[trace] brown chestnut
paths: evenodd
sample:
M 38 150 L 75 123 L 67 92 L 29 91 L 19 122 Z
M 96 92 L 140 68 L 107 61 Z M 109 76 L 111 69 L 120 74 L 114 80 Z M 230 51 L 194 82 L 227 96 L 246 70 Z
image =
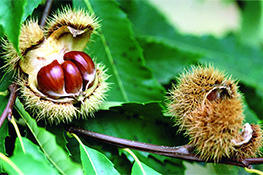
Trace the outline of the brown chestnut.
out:
M 60 65 L 57 60 L 54 60 L 53 62 L 45 66 L 40 69 L 37 75 L 37 78 L 38 88 L 43 94 L 56 97 L 63 93 L 64 83 L 64 75 L 62 67 Z
M 80 91 L 82 87 L 83 82 L 82 80 L 82 76 L 78 68 L 73 62 L 69 61 L 65 61 L 61 66 L 62 66 L 64 72 L 65 82 L 65 91 L 68 93 L 76 93 Z
M 64 54 L 64 60 L 68 60 L 71 61 L 76 64 L 80 71 L 82 75 L 84 80 L 90 83 L 94 80 L 94 76 L 90 76 L 93 75 L 95 75 L 95 67 L 94 63 L 89 55 L 83 52 L 79 51 L 71 51 Z

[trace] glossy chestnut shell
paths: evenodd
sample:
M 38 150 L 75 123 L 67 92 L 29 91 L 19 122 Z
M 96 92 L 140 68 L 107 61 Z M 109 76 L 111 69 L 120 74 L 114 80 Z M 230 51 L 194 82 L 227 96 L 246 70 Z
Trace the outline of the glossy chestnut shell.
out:
M 69 97 L 78 95 L 84 91 L 88 89 L 89 85 L 93 83 L 95 79 L 96 73 L 95 65 L 90 56 L 83 52 L 79 51 L 71 51 L 64 54 L 63 59 L 64 62 L 61 64 L 56 60 L 45 66 L 40 69 L 37 75 L 37 86 L 39 91 L 45 95 L 52 98 Z

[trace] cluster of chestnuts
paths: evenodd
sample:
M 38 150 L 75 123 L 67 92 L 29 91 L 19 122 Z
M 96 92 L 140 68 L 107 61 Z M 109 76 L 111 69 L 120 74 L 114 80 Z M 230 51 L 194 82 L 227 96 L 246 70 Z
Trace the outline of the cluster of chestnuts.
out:
M 243 158 L 256 157 L 260 153 L 259 148 L 261 147 L 262 137 L 262 132 L 259 125 L 244 123 L 243 105 L 242 96 L 238 91 L 237 83 L 223 73 L 211 66 L 200 66 L 196 67 L 192 67 L 192 71 L 186 71 L 179 77 L 178 82 L 170 91 L 167 105 L 169 114 L 175 118 L 176 124 L 180 126 L 180 131 L 184 130 L 186 135 L 190 137 L 190 143 L 195 147 L 195 151 L 205 160 L 214 160 L 216 163 L 226 157 L 233 159 L 242 160 Z
M 67 122 L 72 121 L 73 117 L 93 115 L 93 112 L 97 110 L 105 97 L 105 93 L 108 89 L 108 85 L 105 81 L 108 77 L 105 73 L 104 68 L 101 64 L 95 63 L 89 55 L 83 52 L 92 34 L 99 26 L 95 17 L 82 10 L 73 10 L 69 8 L 65 8 L 49 19 L 44 29 L 38 25 L 37 21 L 31 20 L 26 21 L 21 27 L 19 42 L 19 49 L 20 53 L 18 53 L 9 40 L 3 40 L 3 47 L 5 51 L 3 57 L 6 63 L 5 67 L 9 71 L 15 70 L 17 77 L 17 83 L 20 87 L 20 95 L 26 107 L 35 115 L 37 119 L 44 119 L 50 123 L 54 123 Z
M 95 82 L 96 72 L 94 64 L 90 56 L 83 52 L 77 51 L 71 51 L 64 54 L 63 59 L 63 63 L 61 64 L 56 60 L 45 66 L 40 69 L 37 74 L 37 83 L 40 96 L 41 95 L 44 97 L 50 97 L 49 99 L 52 101 L 59 101 L 59 97 L 70 97 L 79 96 L 83 92 L 84 92 Z

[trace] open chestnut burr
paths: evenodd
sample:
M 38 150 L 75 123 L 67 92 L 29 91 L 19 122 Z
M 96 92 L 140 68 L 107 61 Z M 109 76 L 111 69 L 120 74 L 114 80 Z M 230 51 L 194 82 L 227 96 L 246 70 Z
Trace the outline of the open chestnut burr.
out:
M 33 20 L 29 20 L 22 25 L 19 40 L 19 54 L 9 40 L 3 40 L 3 47 L 5 51 L 4 58 L 6 63 L 4 67 L 9 71 L 16 71 L 17 83 L 19 86 L 19 96 L 23 101 L 29 112 L 38 119 L 44 119 L 50 123 L 70 122 L 75 117 L 84 117 L 92 115 L 99 107 L 105 98 L 105 93 L 108 89 L 108 84 L 105 80 L 109 77 L 105 74 L 104 67 L 101 63 L 96 63 L 87 53 L 83 52 L 92 34 L 99 26 L 96 18 L 83 10 L 73 10 L 69 8 L 65 8 L 47 21 L 47 26 L 43 29 Z

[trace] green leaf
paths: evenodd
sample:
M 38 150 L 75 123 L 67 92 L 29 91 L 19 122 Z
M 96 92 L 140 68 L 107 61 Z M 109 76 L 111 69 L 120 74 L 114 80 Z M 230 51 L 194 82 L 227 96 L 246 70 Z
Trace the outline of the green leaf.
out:
M 162 175 L 150 167 L 145 164 L 141 162 L 141 164 L 145 173 L 151 175 Z M 141 174 L 143 175 L 141 168 L 136 161 L 135 163 L 134 161 L 134 164 L 132 168 L 132 171 L 131 175 L 141 175 Z
M 111 101 L 107 101 L 105 102 L 104 102 L 100 108 L 100 110 L 108 110 L 112 107 L 118 106 L 122 106 L 120 105 L 124 102 Z
M 8 130 L 8 121 L 6 120 L 0 128 L 0 152 L 4 154 L 6 153 L 5 144 L 5 139 L 8 135 L 9 137 Z M 11 83 L 11 81 L 12 73 L 3 73 L 3 75 L 0 81 L 0 92 L 6 92 L 8 88 L 8 87 Z M 10 95 L 0 95 L 0 99 L 1 103 L 0 108 L 0 114 L 2 114 L 8 102 L 9 96 Z M 2 171 L 2 167 L 0 162 L 0 174 Z
M 152 69 L 154 75 L 158 80 L 160 83 L 164 84 L 168 84 L 172 78 L 173 79 L 176 76 L 183 71 L 184 67 L 188 67 L 192 64 L 196 64 L 197 62 L 200 57 L 200 55 L 192 53 L 192 52 L 185 51 L 181 51 L 181 50 L 175 47 L 171 46 L 167 43 L 162 41 L 155 40 L 155 37 L 147 36 L 148 37 L 141 38 L 137 38 L 138 41 L 143 49 L 144 56 L 146 60 L 146 64 Z
M 124 153 L 128 158 L 128 159 L 132 159 L 133 162 L 134 160 L 134 165 L 133 163 L 131 175 L 144 175 L 149 174 L 157 175 L 161 174 L 159 173 L 153 169 L 149 167 L 140 161 L 134 153 L 130 149 L 126 148 L 122 149 L 120 149 L 120 153 Z
M 248 1 L 244 2 L 244 7 L 241 11 L 241 20 L 242 20 L 241 24 L 241 28 L 240 37 L 243 43 L 245 44 L 249 44 L 255 47 L 260 47 L 263 40 L 263 19 L 262 21 L 263 15 L 263 2 L 261 1 Z
M 11 1 L 7 0 L 4 0 L 0 1 L 0 23 L 3 27 L 6 34 L 7 34 L 8 38 L 13 44 L 16 50 L 18 51 L 19 39 L 20 30 L 21 26 L 22 17 L 24 9 L 25 3 L 26 5 L 26 0 Z
M 256 124 L 260 120 L 256 113 L 251 109 L 249 107 L 246 101 L 244 101 L 244 109 L 245 121 L 251 124 L 252 123 Z
M 90 148 L 85 145 L 79 140 L 80 146 L 79 144 L 80 149 L 81 159 L 85 174 L 94 175 L 98 175 L 105 174 L 105 175 L 109 174 L 113 175 L 115 174 L 119 174 L 117 170 L 115 169 L 113 164 L 106 156 L 94 149 Z
M 168 23 L 167 18 L 156 9 L 150 2 L 146 0 L 142 1 L 141 0 L 125 1 L 119 0 L 120 5 L 123 10 L 127 14 L 133 25 L 132 25 L 135 37 L 140 36 L 147 35 L 158 36 L 167 37 L 165 38 L 173 37 L 177 33 L 173 26 Z
M 23 16 L 22 18 L 23 22 L 30 14 L 31 16 L 33 12 L 39 5 L 40 3 L 41 5 L 42 0 L 27 0 L 24 10 Z
M 164 90 L 152 75 L 150 70 L 145 65 L 142 50 L 136 40 L 134 39 L 130 23 L 125 13 L 120 8 L 117 2 L 111 0 L 107 1 L 90 1 L 86 0 L 84 4 L 80 2 L 82 1 L 74 0 L 74 7 L 87 7 L 90 12 L 94 11 L 95 13 L 101 21 L 101 29 L 98 30 L 99 35 L 93 37 L 94 42 L 89 45 L 89 51 L 92 57 L 97 58 L 97 62 L 102 62 L 108 70 L 107 73 L 112 76 L 108 80 L 111 84 L 111 90 L 108 96 L 108 100 L 113 101 L 135 101 L 144 102 L 152 100 L 163 100 Z
M 6 153 L 5 144 L 5 138 L 9 135 L 8 132 L 8 121 L 6 120 L 3 124 L 0 129 L 0 153 L 6 154 L 4 153 Z M 0 162 L 0 175 L 3 171 L 1 161 Z
M 187 144 L 188 140 L 182 135 L 177 133 L 177 127 L 173 127 L 174 123 L 170 118 L 164 117 L 162 112 L 163 108 L 158 103 L 154 102 L 155 103 L 148 103 L 144 104 L 138 103 L 126 103 L 121 106 L 117 107 L 111 107 L 109 111 L 100 111 L 96 113 L 96 117 L 91 120 L 87 122 L 79 121 L 73 121 L 72 124 L 81 128 L 90 130 L 96 132 L 121 138 L 160 145 L 175 146 Z M 172 174 L 178 172 L 182 173 L 184 169 L 181 163 L 181 160 L 139 151 L 133 151 L 140 160 L 145 163 L 149 166 L 155 168 L 155 170 L 165 174 Z M 85 145 L 92 146 L 90 139 L 86 143 L 85 141 Z M 110 146 L 107 144 L 103 144 L 107 148 Z M 100 141 L 98 145 L 102 145 Z M 105 152 L 105 148 L 101 150 Z M 114 162 L 115 166 L 117 164 Z M 119 157 L 122 161 L 124 161 Z
M 28 154 L 18 153 L 10 158 L 13 163 L 18 166 L 21 171 L 25 174 L 29 175 L 30 174 L 34 175 L 35 174 L 58 174 L 54 172 L 53 172 L 50 167 L 45 166 L 41 161 L 34 159 L 33 155 Z M 14 172 L 14 169 L 4 162 L 3 164 L 4 164 L 5 171 L 9 174 L 17 174 L 15 170 Z
M 120 1 L 123 8 L 127 13 L 129 18 L 133 24 L 133 28 L 137 37 L 146 37 L 150 36 L 155 37 L 156 41 L 165 43 L 178 49 L 202 56 L 201 63 L 212 63 L 221 70 L 226 70 L 227 73 L 232 74 L 234 78 L 238 78 L 245 84 L 252 87 L 257 88 L 263 91 L 263 81 L 261 80 L 263 69 L 263 51 L 240 44 L 237 38 L 230 36 L 222 39 L 218 39 L 212 36 L 207 36 L 199 37 L 179 34 L 166 20 L 162 14 L 161 14 L 146 1 L 134 0 L 136 1 Z M 170 65 L 172 70 L 174 65 Z
M 17 110 L 21 116 L 25 121 L 28 127 L 31 131 L 43 152 L 48 159 L 58 171 L 62 174 L 83 174 L 81 167 L 77 164 L 71 161 L 67 155 L 67 154 L 61 147 L 57 145 L 56 140 L 54 135 L 47 131 L 43 128 L 37 126 L 36 121 L 30 117 L 30 116 L 25 110 L 23 106 L 19 100 L 17 99 L 15 103 L 15 106 Z
M 25 174 L 58 174 L 58 173 L 51 164 L 46 158 L 44 154 L 40 150 L 38 146 L 34 145 L 31 141 L 26 138 L 22 137 L 22 141 L 26 151 L 26 154 L 23 153 L 19 139 L 17 137 L 15 144 L 15 149 L 13 154 L 11 158 L 10 158 L 13 163 L 15 163 L 18 168 Z M 5 163 L 4 162 L 6 172 L 13 174 L 15 174 L 11 172 L 14 171 Z
M 236 175 L 238 174 L 238 170 L 237 167 L 233 166 L 229 166 L 220 164 L 213 164 L 209 163 L 204 165 L 205 166 L 198 164 L 200 163 L 193 162 L 195 163 L 189 163 L 185 161 L 183 163 L 186 168 L 185 173 L 185 175 L 200 174 L 204 175 L 221 174 L 227 174 Z

